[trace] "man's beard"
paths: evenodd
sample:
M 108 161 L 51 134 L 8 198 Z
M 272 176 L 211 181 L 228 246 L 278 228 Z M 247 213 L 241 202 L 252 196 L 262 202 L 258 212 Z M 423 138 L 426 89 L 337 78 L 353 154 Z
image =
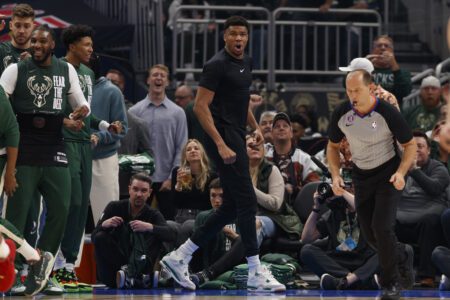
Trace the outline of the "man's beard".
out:
M 34 53 L 32 54 L 32 58 L 35 63 L 37 64 L 41 64 L 47 60 L 50 55 L 52 55 L 52 52 L 48 52 L 43 58 L 44 59 L 39 60 L 35 59 Z

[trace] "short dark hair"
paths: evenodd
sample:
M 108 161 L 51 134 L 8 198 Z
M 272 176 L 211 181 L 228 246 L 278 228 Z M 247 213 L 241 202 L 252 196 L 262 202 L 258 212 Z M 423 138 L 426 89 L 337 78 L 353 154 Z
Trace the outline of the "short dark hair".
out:
M 48 32 L 51 37 L 52 37 L 53 41 L 55 41 L 55 35 L 54 30 L 50 28 L 47 24 L 42 24 L 44 25 L 40 25 L 36 27 L 33 31 L 33 33 L 37 31 L 43 31 Z
M 34 19 L 35 18 L 35 14 L 33 9 L 30 5 L 25 3 L 20 3 L 22 4 L 18 4 L 13 8 L 12 13 L 12 18 L 16 17 L 23 18 L 28 18 L 30 17 Z
M 234 15 L 236 16 L 232 16 L 227 19 L 224 24 L 224 30 L 228 29 L 231 26 L 245 26 L 249 32 L 249 26 L 248 22 L 244 17 Z
M 427 144 L 428 148 L 432 147 L 431 146 L 431 142 L 427 135 L 422 131 L 418 130 L 414 130 L 413 133 L 413 137 L 420 137 L 424 138 Z
M 141 172 L 136 174 L 135 174 L 131 176 L 129 184 L 131 185 L 134 180 L 136 180 L 146 182 L 148 183 L 151 188 L 152 182 L 152 181 L 150 177 L 147 173 Z
M 222 188 L 220 180 L 220 178 L 217 178 L 213 179 L 210 183 L 208 187 L 210 188 L 208 189 L 218 189 Z
M 304 127 L 306 129 L 308 127 L 308 123 L 305 119 L 305 118 L 298 114 L 294 114 L 290 116 L 291 123 L 297 123 Z
M 74 43 L 78 41 L 82 38 L 85 37 L 89 37 L 93 38 L 94 32 L 94 31 L 91 26 L 79 24 L 77 25 L 72 25 L 68 27 L 63 30 L 61 36 L 61 40 L 67 49 L 68 47 L 69 49 L 69 45 Z
M 119 77 L 122 81 L 125 81 L 125 78 L 122 72 L 116 69 L 109 69 L 106 73 L 106 74 L 110 73 L 118 75 Z
M 391 44 L 393 50 L 394 46 L 394 42 L 392 38 L 391 36 L 390 38 L 390 36 L 386 34 L 384 34 L 376 36 L 373 40 L 373 44 L 374 44 L 380 39 L 385 39 L 389 41 Z

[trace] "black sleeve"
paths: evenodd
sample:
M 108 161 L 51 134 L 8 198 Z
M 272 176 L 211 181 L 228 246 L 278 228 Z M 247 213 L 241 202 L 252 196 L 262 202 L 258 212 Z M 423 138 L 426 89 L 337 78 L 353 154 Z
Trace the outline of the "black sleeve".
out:
M 216 91 L 219 84 L 220 83 L 223 72 L 223 64 L 222 62 L 218 60 L 207 62 L 204 66 L 201 79 L 199 85 L 200 86 L 214 92 Z
M 316 226 L 316 228 L 320 234 L 320 237 L 321 239 L 326 237 L 330 235 L 329 234 L 327 223 L 326 220 L 322 217 L 317 221 Z
M 170 194 L 172 202 L 175 206 L 176 208 L 180 208 L 180 206 L 179 204 L 183 202 L 183 198 L 185 201 L 185 192 L 181 191 L 177 191 L 175 188 L 175 186 L 177 182 L 177 172 L 179 168 L 180 167 L 176 167 L 172 170 L 171 185 L 171 189 Z
M 393 106 L 384 101 L 380 101 L 379 105 L 380 109 L 380 113 L 382 114 L 385 119 L 387 123 L 389 128 L 393 134 L 395 139 L 399 141 L 402 145 L 412 140 L 413 137 L 411 129 L 404 118 L 398 110 Z
M 159 239 L 163 241 L 170 242 L 174 241 L 175 239 L 175 233 L 168 225 L 162 214 L 157 210 L 152 210 L 153 212 L 152 217 L 150 221 L 153 225 L 153 234 Z
M 108 228 L 106 229 L 102 227 L 102 223 L 106 220 L 116 215 L 114 212 L 115 210 L 114 208 L 117 203 L 117 201 L 113 201 L 109 203 L 104 210 L 102 215 L 96 226 L 91 235 L 92 236 L 92 240 L 94 240 L 97 233 L 103 231 L 109 231 L 113 229 L 114 228 Z
M 424 191 L 431 196 L 437 197 L 441 196 L 450 182 L 450 178 L 447 170 L 443 164 L 438 163 L 433 167 L 432 165 L 432 171 L 429 175 L 419 169 L 411 171 L 410 174 L 411 176 Z M 434 165 L 434 160 L 429 163 Z
M 338 123 L 343 114 L 342 113 L 343 109 L 343 105 L 339 105 L 341 106 L 336 107 L 332 114 L 331 118 L 328 132 L 329 138 L 330 141 L 334 143 L 338 143 L 343 139 L 344 135 L 344 134 L 341 130 L 338 125 Z

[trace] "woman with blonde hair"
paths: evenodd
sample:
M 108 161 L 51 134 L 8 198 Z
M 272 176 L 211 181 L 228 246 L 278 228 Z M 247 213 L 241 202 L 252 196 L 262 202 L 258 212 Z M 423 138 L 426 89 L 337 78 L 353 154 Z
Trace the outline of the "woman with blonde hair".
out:
M 175 218 L 175 222 L 169 221 L 169 225 L 177 231 L 177 245 L 181 244 L 189 237 L 193 230 L 195 218 L 200 211 L 207 210 L 211 208 L 209 196 L 209 190 L 208 188 L 210 181 L 218 176 L 210 170 L 209 160 L 202 144 L 197 139 L 189 139 L 182 149 L 180 167 L 175 167 L 172 171 L 172 189 L 171 194 L 172 200 L 177 210 Z

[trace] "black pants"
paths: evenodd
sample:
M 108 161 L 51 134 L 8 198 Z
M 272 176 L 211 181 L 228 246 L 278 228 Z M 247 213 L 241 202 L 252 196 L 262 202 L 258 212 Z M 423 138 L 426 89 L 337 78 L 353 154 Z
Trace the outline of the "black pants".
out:
M 249 173 L 249 165 L 245 141 L 245 132 L 238 129 L 229 128 L 218 130 L 228 147 L 236 153 L 236 161 L 232 164 L 225 164 L 219 154 L 216 146 L 210 138 L 207 138 L 206 145 L 206 149 L 210 158 L 215 162 L 224 193 L 223 198 L 223 203 L 208 219 L 204 224 L 195 231 L 191 239 L 196 245 L 203 246 L 223 228 L 227 224 L 231 223 L 237 218 L 237 225 L 239 229 L 246 252 L 246 257 L 257 255 L 258 251 L 256 236 L 255 217 L 257 205 L 256 197 Z
M 399 159 L 394 158 L 384 164 L 374 169 L 368 171 L 362 170 L 354 166 L 353 171 L 353 181 L 355 189 L 355 201 L 358 218 L 361 230 L 370 246 L 378 251 L 381 273 L 380 283 L 384 288 L 397 282 L 399 278 L 398 269 L 398 261 L 405 261 L 405 256 L 404 245 L 399 245 L 394 231 L 394 227 L 396 218 L 397 204 L 401 196 L 401 191 L 396 190 L 392 183 L 389 182 L 390 178 L 396 171 L 399 165 Z
M 443 274 L 447 277 L 450 278 L 450 249 L 443 246 L 437 246 L 432 253 L 432 261 L 434 264 L 440 271 Z
M 416 243 L 419 248 L 419 257 L 418 276 L 422 278 L 426 277 L 430 277 L 434 278 L 436 274 L 436 270 L 431 260 L 431 254 L 435 247 L 442 244 L 443 240 L 443 234 L 439 215 L 432 214 L 428 214 L 422 216 L 418 222 L 411 224 L 402 224 L 397 221 L 396 223 L 395 230 L 399 241 L 406 243 Z
M 159 255 L 161 248 L 161 243 L 155 238 L 153 234 L 143 233 L 132 233 L 136 235 L 142 235 L 143 246 L 141 242 L 134 245 L 130 244 L 130 230 L 123 225 L 110 231 L 100 231 L 94 236 L 93 241 L 95 248 L 95 256 L 97 267 L 97 276 L 100 281 L 109 287 L 116 288 L 116 273 L 120 270 L 122 266 L 131 264 L 130 259 L 136 256 L 135 252 L 137 247 L 141 248 L 146 256 L 147 263 L 152 268 Z M 154 270 L 150 269 L 144 273 L 149 274 Z
M 354 273 L 362 284 L 369 282 L 374 273 L 375 274 L 378 269 L 378 255 L 375 254 L 367 258 L 357 253 L 344 253 L 349 255 L 346 257 L 334 257 L 328 254 L 323 250 L 315 245 L 307 244 L 302 247 L 301 252 L 301 260 L 315 274 L 320 277 L 325 273 L 327 273 L 333 276 L 340 278 L 346 277 L 350 273 Z

